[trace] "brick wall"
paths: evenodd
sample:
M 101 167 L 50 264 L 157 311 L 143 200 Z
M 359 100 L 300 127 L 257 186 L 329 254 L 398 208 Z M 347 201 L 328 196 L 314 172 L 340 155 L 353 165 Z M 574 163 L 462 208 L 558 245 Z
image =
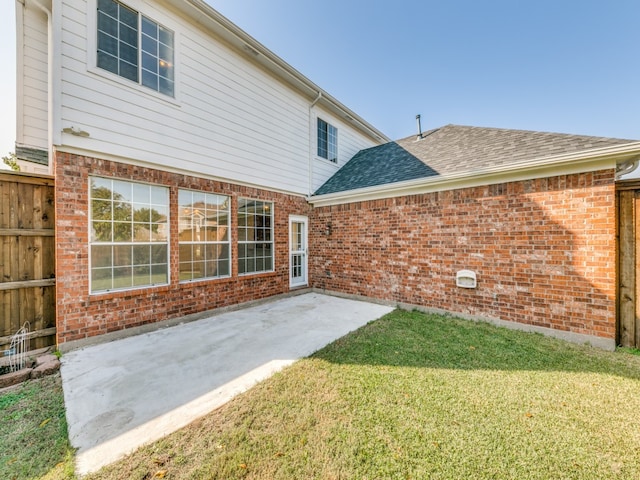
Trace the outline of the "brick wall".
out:
M 56 266 L 57 328 L 58 342 L 63 343 L 115 331 L 283 293 L 289 292 L 288 222 L 290 214 L 309 215 L 310 208 L 304 198 L 130 165 L 58 152 L 55 157 L 56 193 Z M 88 234 L 89 204 L 89 175 L 152 183 L 170 187 L 170 284 L 165 286 L 89 295 Z M 180 283 L 177 276 L 178 268 L 178 214 L 177 197 L 179 188 L 212 192 L 232 196 L 231 227 L 232 274 L 230 278 Z M 275 272 L 244 276 L 237 276 L 237 244 L 236 223 L 237 201 L 239 197 L 274 201 Z
M 427 194 L 317 208 L 313 212 L 311 233 L 310 270 L 314 287 L 374 298 L 423 306 L 480 317 L 510 321 L 601 337 L 615 338 L 615 200 L 614 171 L 608 171 L 563 176 Z M 477 289 L 456 288 L 455 273 L 463 268 L 477 272 Z

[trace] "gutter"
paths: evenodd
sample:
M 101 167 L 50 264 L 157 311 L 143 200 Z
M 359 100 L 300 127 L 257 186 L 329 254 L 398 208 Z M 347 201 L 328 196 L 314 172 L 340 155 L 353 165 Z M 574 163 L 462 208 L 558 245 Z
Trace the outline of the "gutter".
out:
M 559 175 L 580 173 L 608 169 L 615 169 L 617 165 L 640 160 L 640 141 L 617 146 L 607 147 L 592 150 L 535 159 L 512 164 L 486 168 L 481 170 L 429 177 L 333 193 L 308 197 L 308 202 L 315 207 L 319 207 L 379 199 L 489 185 L 514 181 L 520 181 Z

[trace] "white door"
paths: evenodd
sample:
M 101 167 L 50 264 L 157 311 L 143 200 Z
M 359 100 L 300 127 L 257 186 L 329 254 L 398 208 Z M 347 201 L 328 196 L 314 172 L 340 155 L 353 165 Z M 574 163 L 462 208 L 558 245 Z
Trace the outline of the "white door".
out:
M 290 287 L 306 286 L 308 283 L 308 277 L 307 273 L 308 265 L 307 253 L 308 245 L 307 239 L 308 221 L 307 217 L 299 216 L 290 216 L 290 220 L 289 224 L 290 230 Z

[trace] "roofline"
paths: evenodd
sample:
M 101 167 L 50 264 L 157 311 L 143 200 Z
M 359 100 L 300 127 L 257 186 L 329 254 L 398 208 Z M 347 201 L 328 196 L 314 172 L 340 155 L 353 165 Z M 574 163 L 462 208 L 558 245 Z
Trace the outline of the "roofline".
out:
M 473 187 L 561 175 L 580 173 L 609 169 L 615 169 L 616 165 L 633 160 L 640 159 L 640 142 L 633 142 L 626 144 L 606 147 L 567 154 L 557 155 L 530 160 L 504 166 L 485 168 L 474 172 L 428 177 L 405 181 L 309 197 L 307 201 L 315 207 L 319 207 L 419 194 Z
M 280 79 L 304 94 L 312 101 L 321 95 L 319 103 L 343 120 L 352 125 L 358 130 L 375 140 L 382 142 L 390 142 L 390 138 L 336 99 L 282 59 L 202 0 L 167 0 L 173 5 L 188 15 L 207 30 L 220 36 L 243 53 L 254 62 L 259 64 L 274 74 Z M 185 4 L 196 10 L 195 12 L 185 8 Z

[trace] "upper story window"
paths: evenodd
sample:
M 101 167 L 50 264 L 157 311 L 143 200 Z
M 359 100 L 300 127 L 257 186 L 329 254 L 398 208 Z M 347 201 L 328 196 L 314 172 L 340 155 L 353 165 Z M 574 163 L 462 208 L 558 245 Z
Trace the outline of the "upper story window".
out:
M 338 133 L 337 128 L 319 118 L 317 120 L 317 156 L 330 160 L 332 162 L 337 163 L 338 150 L 337 139 Z
M 130 8 L 113 0 L 98 0 L 97 45 L 97 66 L 125 78 L 141 84 L 154 90 L 170 96 L 174 96 L 174 33 L 168 29 Z

